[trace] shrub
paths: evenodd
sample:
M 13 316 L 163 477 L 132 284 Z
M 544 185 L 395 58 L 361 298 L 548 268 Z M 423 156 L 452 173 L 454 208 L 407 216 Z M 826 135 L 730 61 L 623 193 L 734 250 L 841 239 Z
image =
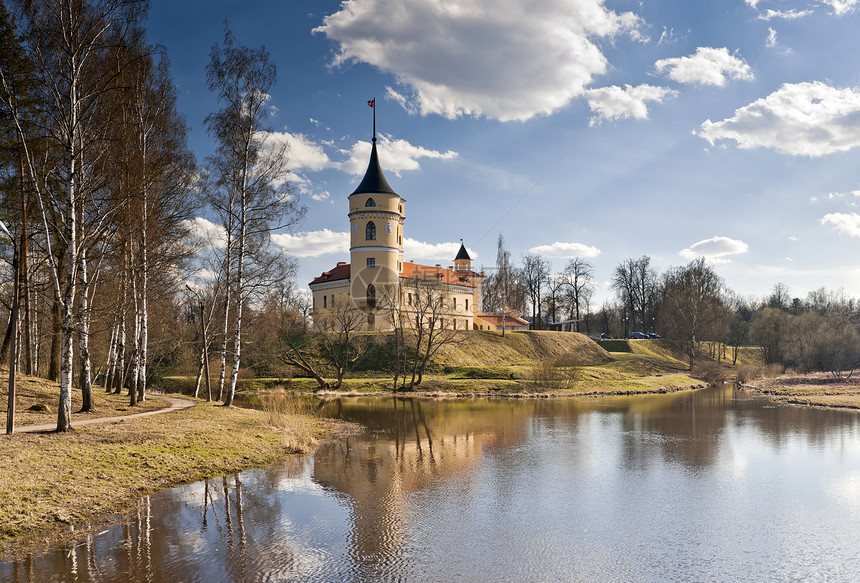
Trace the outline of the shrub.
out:
M 569 389 L 573 387 L 579 379 L 580 367 L 580 360 L 573 354 L 568 354 L 557 357 L 540 361 L 534 364 L 529 371 L 529 380 L 535 385 L 539 387 L 563 389 Z
M 738 382 L 745 383 L 761 378 L 764 371 L 762 366 L 745 365 L 738 367 L 737 372 Z
M 463 367 L 446 371 L 452 373 L 456 378 L 479 379 L 507 379 L 512 378 L 512 373 L 509 367 L 474 366 L 476 367 Z

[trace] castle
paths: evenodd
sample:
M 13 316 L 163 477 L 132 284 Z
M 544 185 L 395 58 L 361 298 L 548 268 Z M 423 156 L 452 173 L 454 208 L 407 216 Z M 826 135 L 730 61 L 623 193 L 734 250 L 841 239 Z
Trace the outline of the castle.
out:
M 350 263 L 340 262 L 331 270 L 324 272 L 309 284 L 313 299 L 313 312 L 315 316 L 347 306 L 357 308 L 365 314 L 363 328 L 370 330 L 391 330 L 398 319 L 406 325 L 426 325 L 428 303 L 432 303 L 434 326 L 465 330 L 478 329 L 499 329 L 493 315 L 482 318 L 480 292 L 483 275 L 472 270 L 470 256 L 462 243 L 451 267 L 431 266 L 403 261 L 403 233 L 405 218 L 405 199 L 396 193 L 386 180 L 379 162 L 376 143 L 374 110 L 374 133 L 370 158 L 366 173 L 357 188 L 349 195 L 350 249 Z M 513 323 L 508 316 L 508 331 Z

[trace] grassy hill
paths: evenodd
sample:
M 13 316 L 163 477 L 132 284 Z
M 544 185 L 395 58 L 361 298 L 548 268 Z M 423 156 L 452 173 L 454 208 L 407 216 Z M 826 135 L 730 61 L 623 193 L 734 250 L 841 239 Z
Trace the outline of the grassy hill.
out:
M 579 333 L 543 331 L 509 332 L 470 331 L 464 333 L 459 342 L 443 346 L 431 361 L 419 390 L 428 394 L 493 395 L 505 394 L 586 395 L 672 391 L 704 386 L 703 379 L 720 380 L 733 378 L 738 367 L 760 361 L 759 350 L 743 349 L 736 367 L 727 366 L 725 361 L 718 363 L 704 355 L 699 359 L 696 371 L 691 376 L 685 354 L 679 353 L 668 340 L 614 340 L 597 342 Z M 354 366 L 345 381 L 346 392 L 370 393 L 391 390 L 393 339 L 391 333 L 374 334 L 370 349 Z M 242 379 L 239 390 L 252 391 L 279 386 L 292 390 L 315 390 L 316 382 L 296 372 L 294 377 L 278 379 Z M 184 389 L 194 381 L 183 377 L 169 377 L 163 380 L 174 389 Z

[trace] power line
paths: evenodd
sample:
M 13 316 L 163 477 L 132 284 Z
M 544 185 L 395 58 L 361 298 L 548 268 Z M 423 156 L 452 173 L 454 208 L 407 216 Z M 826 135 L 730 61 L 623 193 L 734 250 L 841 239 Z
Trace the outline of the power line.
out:
M 595 127 L 591 127 L 553 164 L 510 208 L 485 232 L 485 234 L 475 243 L 475 247 L 479 244 L 530 194 L 539 186 L 541 182 L 588 137 Z

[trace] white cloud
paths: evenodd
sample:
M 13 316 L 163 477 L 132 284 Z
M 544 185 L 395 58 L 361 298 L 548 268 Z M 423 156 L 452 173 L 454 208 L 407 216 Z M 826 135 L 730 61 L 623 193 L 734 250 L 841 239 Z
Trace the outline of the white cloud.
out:
M 860 190 L 855 190 L 848 192 L 832 192 L 827 194 L 826 197 L 831 200 L 838 199 L 842 199 L 848 197 L 860 197 Z
M 226 232 L 222 226 L 212 222 L 205 218 L 201 217 L 197 217 L 193 219 L 181 221 L 189 233 L 193 241 L 197 244 L 204 244 L 217 249 L 221 249 L 226 248 Z
M 840 16 L 846 14 L 852 13 L 860 2 L 860 0 L 821 0 L 822 3 L 831 7 L 835 15 Z
M 404 250 L 404 259 L 408 261 L 415 260 L 430 260 L 436 263 L 443 264 L 443 266 L 452 265 L 453 261 L 459 250 L 461 243 L 457 242 L 435 243 L 429 243 L 406 237 L 403 242 Z M 477 258 L 477 252 L 467 248 L 467 251 L 473 261 Z
M 337 232 L 326 229 L 318 231 L 311 231 L 294 234 L 273 234 L 271 238 L 272 242 L 281 247 L 289 254 L 298 257 L 316 257 L 327 254 L 337 254 L 346 255 L 349 251 L 349 234 L 345 232 Z
M 664 27 L 663 31 L 660 36 L 656 45 L 661 46 L 670 44 L 675 41 L 675 33 L 673 28 Z
M 716 236 L 709 239 L 702 240 L 679 252 L 680 255 L 686 259 L 693 260 L 702 257 L 714 263 L 727 263 L 731 261 L 726 256 L 746 253 L 749 249 L 748 245 L 742 241 L 722 236 Z
M 746 4 L 752 8 L 752 9 L 756 9 L 758 4 L 760 0 L 744 0 Z
M 610 120 L 627 118 L 648 119 L 647 101 L 661 103 L 664 97 L 677 95 L 677 91 L 666 88 L 643 84 L 635 87 L 626 84 L 624 88 L 616 86 L 605 87 L 585 91 L 589 107 L 595 114 L 591 121 L 591 125 L 599 124 L 603 120 Z
M 395 92 L 402 104 L 423 114 L 437 114 L 450 118 L 466 115 L 483 116 L 503 121 L 522 120 L 556 111 L 584 92 L 595 76 L 607 72 L 607 61 L 598 43 L 627 32 L 635 41 L 648 42 L 638 31 L 643 22 L 640 17 L 630 12 L 620 14 L 606 8 L 603 0 L 544 0 L 540 2 L 513 0 L 349 0 L 341 3 L 339 11 L 325 17 L 323 24 L 315 29 L 340 44 L 333 65 L 362 61 L 394 75 L 410 96 Z
M 768 35 L 765 42 L 765 46 L 769 48 L 775 47 L 778 43 L 776 31 L 770 27 L 768 29 Z
M 598 248 L 580 243 L 556 242 L 548 245 L 540 245 L 529 249 L 529 253 L 535 254 L 540 256 L 554 258 L 592 258 L 598 256 L 601 252 Z
M 831 224 L 837 231 L 848 235 L 852 237 L 856 237 L 860 238 L 860 214 L 854 213 L 830 213 L 820 219 L 820 223 L 823 225 Z
M 269 132 L 267 139 L 271 141 L 273 145 L 284 145 L 288 147 L 289 167 L 292 172 L 304 169 L 318 171 L 334 167 L 335 163 L 328 156 L 320 145 L 301 133 L 294 134 L 285 130 L 281 132 Z
M 328 191 L 324 191 L 320 193 L 311 194 L 311 198 L 316 201 L 324 201 L 329 200 L 330 196 L 330 194 Z
M 805 17 L 810 15 L 814 12 L 811 10 L 800 10 L 792 9 L 784 11 L 768 9 L 758 15 L 758 19 L 768 21 L 775 19 L 791 20 Z
M 680 83 L 693 84 L 723 86 L 728 79 L 752 80 L 754 77 L 748 64 L 741 58 L 729 53 L 727 48 L 698 47 L 695 54 L 690 56 L 657 60 L 655 64 L 658 73 L 668 72 L 668 76 L 673 80 Z
M 384 134 L 379 137 L 377 145 L 382 165 L 385 171 L 390 171 L 399 176 L 401 171 L 408 170 L 416 170 L 420 168 L 419 160 L 423 158 L 447 160 L 457 158 L 459 153 L 453 151 L 441 152 L 414 145 L 403 139 L 393 139 Z M 342 170 L 353 175 L 362 175 L 366 170 L 371 150 L 371 142 L 359 141 L 354 143 L 350 150 L 340 150 L 349 158 L 337 166 Z
M 860 91 L 853 89 L 837 89 L 820 82 L 785 84 L 769 95 L 735 111 L 735 116 L 715 123 L 708 120 L 702 123 L 699 135 L 712 144 L 717 140 L 726 139 L 735 140 L 741 149 L 765 147 L 790 155 L 818 157 L 837 152 L 849 150 L 860 145 Z

